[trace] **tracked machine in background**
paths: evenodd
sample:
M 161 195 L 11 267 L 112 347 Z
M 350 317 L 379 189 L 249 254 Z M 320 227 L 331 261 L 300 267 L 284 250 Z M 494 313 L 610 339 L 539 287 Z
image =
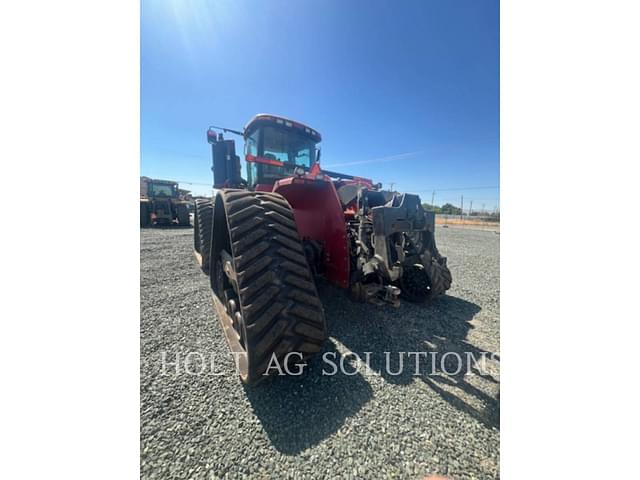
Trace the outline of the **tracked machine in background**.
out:
M 451 286 L 451 275 L 446 260 L 438 251 L 435 240 L 435 214 L 424 210 L 417 195 L 385 191 L 371 180 L 321 169 L 319 164 L 321 135 L 315 130 L 298 122 L 272 115 L 261 114 L 254 117 L 242 131 L 210 126 L 206 137 L 212 147 L 215 197 L 211 200 L 196 200 L 194 223 L 194 245 L 196 257 L 202 269 L 209 277 L 216 310 L 231 350 L 236 354 L 241 378 L 250 385 L 263 378 L 274 357 L 280 362 L 288 358 L 306 358 L 320 350 L 327 335 L 326 322 L 314 279 L 321 276 L 337 287 L 348 290 L 352 300 L 397 306 L 401 298 L 416 302 L 424 302 L 444 293 Z M 245 143 L 244 156 L 247 163 L 247 180 L 241 177 L 240 159 L 235 150 L 235 141 L 223 138 L 227 132 L 243 136 Z M 299 355 L 286 356 L 293 351 Z
M 178 183 L 173 181 L 152 179 L 147 177 L 141 177 L 140 195 L 140 226 L 144 227 L 152 225 L 168 225 L 177 224 L 182 226 L 186 226 L 190 225 L 189 209 L 188 206 L 189 202 L 182 199 L 179 194 Z

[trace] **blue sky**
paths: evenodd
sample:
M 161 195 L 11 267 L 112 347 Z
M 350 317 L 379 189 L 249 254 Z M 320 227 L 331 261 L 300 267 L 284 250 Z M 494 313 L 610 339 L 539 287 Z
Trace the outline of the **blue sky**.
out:
M 417 0 L 413 1 L 343 0 L 304 1 L 143 0 L 141 20 L 141 175 L 204 184 L 196 185 L 180 184 L 198 194 L 209 194 L 212 181 L 210 151 L 204 133 L 210 124 L 240 129 L 255 113 L 272 113 L 305 122 L 322 133 L 322 165 L 330 169 L 374 179 L 399 190 L 419 193 L 425 202 L 431 202 L 431 190 L 436 188 L 435 203 L 460 203 L 460 194 L 476 208 L 494 209 L 499 203 L 499 188 L 456 190 L 461 187 L 491 187 L 499 185 L 499 2 L 491 0 Z M 237 150 L 242 150 L 242 141 L 237 137 Z

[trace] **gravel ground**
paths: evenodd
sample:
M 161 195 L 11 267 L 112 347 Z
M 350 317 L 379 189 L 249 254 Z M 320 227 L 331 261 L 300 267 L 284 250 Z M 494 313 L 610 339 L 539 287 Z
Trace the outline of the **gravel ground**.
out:
M 277 377 L 253 388 L 244 387 L 233 372 L 233 361 L 212 308 L 208 279 L 198 269 L 192 254 L 192 229 L 144 229 L 141 234 L 141 478 L 194 478 L 420 478 L 429 474 L 443 474 L 455 478 L 498 478 L 499 469 L 499 235 L 493 232 L 437 227 L 437 242 L 442 253 L 448 257 L 454 281 L 451 291 L 432 305 L 403 304 L 399 309 L 352 303 L 340 291 L 326 285 L 319 285 L 331 335 L 324 352 L 337 360 L 350 351 L 364 357 L 370 351 L 369 370 L 361 365 L 353 374 L 321 375 L 333 368 L 319 356 L 312 359 L 304 375 Z M 482 370 L 458 365 L 447 352 L 469 353 L 478 359 L 481 352 L 495 353 Z M 415 376 L 415 357 L 405 358 L 405 369 L 398 375 L 391 375 L 398 369 L 400 352 L 427 351 L 432 355 Z M 346 356 L 348 368 L 357 366 L 352 356 Z M 386 371 L 384 352 L 389 352 L 390 368 Z M 442 373 L 442 363 L 450 375 Z

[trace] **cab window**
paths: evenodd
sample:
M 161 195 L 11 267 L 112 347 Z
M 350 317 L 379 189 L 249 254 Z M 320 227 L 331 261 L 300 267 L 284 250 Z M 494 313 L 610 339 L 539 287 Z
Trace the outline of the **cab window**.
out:
M 246 138 L 245 145 L 245 155 L 257 156 L 258 152 L 259 130 L 255 130 L 250 136 Z M 247 162 L 247 181 L 250 186 L 254 186 L 257 182 L 257 165 L 252 162 Z
M 316 151 L 306 147 L 301 149 L 296 152 L 294 160 L 295 164 L 303 167 L 310 168 L 312 162 L 311 159 L 311 151 Z
M 313 140 L 293 130 L 273 127 L 268 126 L 263 129 L 263 152 L 262 156 L 269 159 L 276 160 L 291 165 L 296 165 L 308 168 L 311 166 L 313 156 L 315 152 L 315 144 Z

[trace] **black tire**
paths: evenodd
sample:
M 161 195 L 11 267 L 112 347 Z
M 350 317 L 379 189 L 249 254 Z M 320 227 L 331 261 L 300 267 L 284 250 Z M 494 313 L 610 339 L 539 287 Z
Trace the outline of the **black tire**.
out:
M 431 300 L 444 293 L 450 288 L 452 281 L 452 276 L 450 271 L 443 260 L 438 261 L 436 258 L 432 258 L 430 266 L 426 270 L 429 277 L 430 288 L 428 298 Z
M 419 263 L 409 266 L 405 265 L 403 275 L 398 284 L 401 290 L 402 297 L 409 301 L 419 303 L 433 300 L 450 288 L 452 281 L 452 276 L 446 264 L 446 258 L 441 256 L 435 244 L 435 238 L 432 232 L 427 231 L 419 234 L 408 234 L 408 239 L 413 249 L 411 253 L 415 259 L 422 258 L 424 263 Z
M 189 212 L 186 204 L 178 204 L 176 207 L 177 211 L 177 215 L 178 223 L 181 226 L 189 226 L 190 224 Z
M 409 266 L 405 265 L 403 268 L 403 275 L 399 280 L 397 285 L 401 291 L 401 297 L 409 302 L 420 303 L 427 301 L 430 291 L 430 279 L 422 263 Z
M 148 204 L 147 202 L 140 202 L 140 227 L 147 227 L 150 223 L 150 217 L 149 213 Z
M 202 263 L 201 268 L 205 274 L 209 274 L 209 260 L 211 248 L 212 223 L 213 219 L 213 204 L 212 200 L 206 199 L 197 199 L 195 202 L 194 225 L 194 250 L 200 254 L 202 259 Z
M 285 356 L 292 351 L 300 353 L 290 357 L 296 360 L 305 359 L 320 351 L 327 336 L 326 322 L 321 302 L 299 236 L 291 207 L 283 197 L 273 193 L 238 191 L 226 191 L 221 194 L 226 220 L 227 231 L 223 241 L 215 245 L 212 255 L 220 255 L 221 249 L 230 248 L 237 281 L 236 285 L 232 284 L 222 270 L 219 256 L 214 259 L 211 275 L 213 289 L 229 311 L 231 306 L 229 300 L 231 296 L 237 306 L 240 316 L 234 325 L 239 337 L 239 341 L 246 354 L 246 368 L 240 371 L 241 380 L 248 384 L 253 384 L 265 378 L 265 374 L 274 354 L 282 368 Z M 216 243 L 219 234 L 216 225 Z M 277 373 L 275 369 L 268 373 Z

